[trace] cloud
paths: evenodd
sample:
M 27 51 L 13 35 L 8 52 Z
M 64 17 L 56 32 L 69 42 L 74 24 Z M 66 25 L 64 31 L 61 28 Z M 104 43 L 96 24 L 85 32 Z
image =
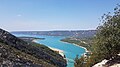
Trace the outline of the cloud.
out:
M 16 16 L 20 17 L 23 15 L 19 14 Z

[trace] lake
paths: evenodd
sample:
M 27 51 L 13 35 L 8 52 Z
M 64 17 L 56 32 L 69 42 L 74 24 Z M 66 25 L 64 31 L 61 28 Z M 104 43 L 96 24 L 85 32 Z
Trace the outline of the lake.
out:
M 22 36 L 33 37 L 42 38 L 46 38 L 43 40 L 36 40 L 36 42 L 44 45 L 50 47 L 62 50 L 63 52 L 64 50 L 64 53 L 68 62 L 67 63 L 67 67 L 74 67 L 74 60 L 77 54 L 78 55 L 80 56 L 85 53 L 85 49 L 82 48 L 73 44 L 67 43 L 60 41 L 62 39 L 66 37 L 62 36 L 50 36 L 36 35 L 32 35 L 18 34 L 13 34 L 18 37 Z

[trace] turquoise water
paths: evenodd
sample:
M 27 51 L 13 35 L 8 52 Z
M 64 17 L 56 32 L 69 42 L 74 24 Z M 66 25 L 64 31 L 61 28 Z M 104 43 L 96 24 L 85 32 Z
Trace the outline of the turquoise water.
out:
M 60 36 L 46 36 L 32 35 L 27 35 L 19 34 L 15 34 L 13 35 L 19 36 L 23 36 L 32 37 L 45 38 L 45 40 L 37 40 L 37 43 L 43 44 L 50 47 L 56 48 L 62 50 L 63 50 L 68 62 L 67 61 L 68 66 L 66 67 L 74 67 L 74 60 L 76 56 L 77 55 L 81 56 L 84 52 L 85 54 L 85 49 L 82 48 L 72 44 L 59 41 L 64 38 L 66 37 Z

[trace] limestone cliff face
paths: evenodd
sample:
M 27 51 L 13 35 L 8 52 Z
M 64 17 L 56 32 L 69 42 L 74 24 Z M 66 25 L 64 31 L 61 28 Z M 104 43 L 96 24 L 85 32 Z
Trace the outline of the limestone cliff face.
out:
M 56 53 L 53 54 L 53 52 L 49 50 L 50 51 L 46 50 L 46 51 L 39 47 L 32 46 L 31 43 L 26 42 L 16 37 L 8 32 L 4 30 L 0 29 L 0 42 L 3 43 L 0 45 L 3 46 L 2 44 L 5 44 L 4 45 L 4 47 L 7 46 L 11 48 L 7 50 L 9 51 L 9 52 L 7 56 L 9 56 L 9 53 L 13 53 L 14 55 L 15 52 L 12 50 L 14 49 L 26 54 L 25 56 L 28 55 L 30 55 L 31 58 L 31 56 L 37 59 L 39 60 L 37 60 L 36 61 L 40 60 L 39 61 L 43 62 L 43 63 L 41 63 L 37 62 L 36 64 L 34 63 L 35 61 L 29 60 L 23 61 L 26 59 L 22 58 L 20 58 L 22 59 L 18 61 L 22 62 L 25 61 L 23 62 L 27 64 L 25 64 L 20 63 L 22 64 L 20 65 L 25 65 L 29 64 L 30 65 L 35 65 L 37 66 L 38 64 L 38 67 L 46 67 L 45 64 L 43 64 L 45 63 L 50 67 L 55 67 L 53 66 L 58 67 L 66 67 L 67 65 L 65 58 L 64 60 L 62 56 Z M 0 55 L 4 53 L 1 52 L 4 52 L 2 48 L 0 48 Z M 10 62 L 10 60 L 6 62 L 4 63 Z M 17 59 L 17 55 L 15 54 L 15 55 Z M 2 56 L 0 59 L 3 58 Z M 21 56 L 24 57 L 24 55 Z M 0 61 L 0 62 L 4 62 L 2 61 Z M 13 62 L 16 63 L 16 62 L 17 61 Z M 5 50 L 8 48 L 4 49 Z M 7 53 L 6 51 L 5 53 Z M 12 51 L 14 52 L 11 52 Z M 12 65 L 12 62 L 11 63 Z

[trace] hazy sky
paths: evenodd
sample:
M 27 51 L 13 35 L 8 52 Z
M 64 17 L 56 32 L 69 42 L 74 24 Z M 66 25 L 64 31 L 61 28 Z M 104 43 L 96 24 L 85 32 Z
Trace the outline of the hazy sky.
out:
M 2 28 L 9 31 L 24 30 L 75 30 L 92 29 L 96 29 L 96 28 L 99 24 L 100 23 L 98 18 L 99 18 L 105 13 L 110 12 L 108 11 L 112 12 L 114 7 L 115 7 L 117 3 L 120 3 L 120 0 L 0 0 L 0 28 Z

